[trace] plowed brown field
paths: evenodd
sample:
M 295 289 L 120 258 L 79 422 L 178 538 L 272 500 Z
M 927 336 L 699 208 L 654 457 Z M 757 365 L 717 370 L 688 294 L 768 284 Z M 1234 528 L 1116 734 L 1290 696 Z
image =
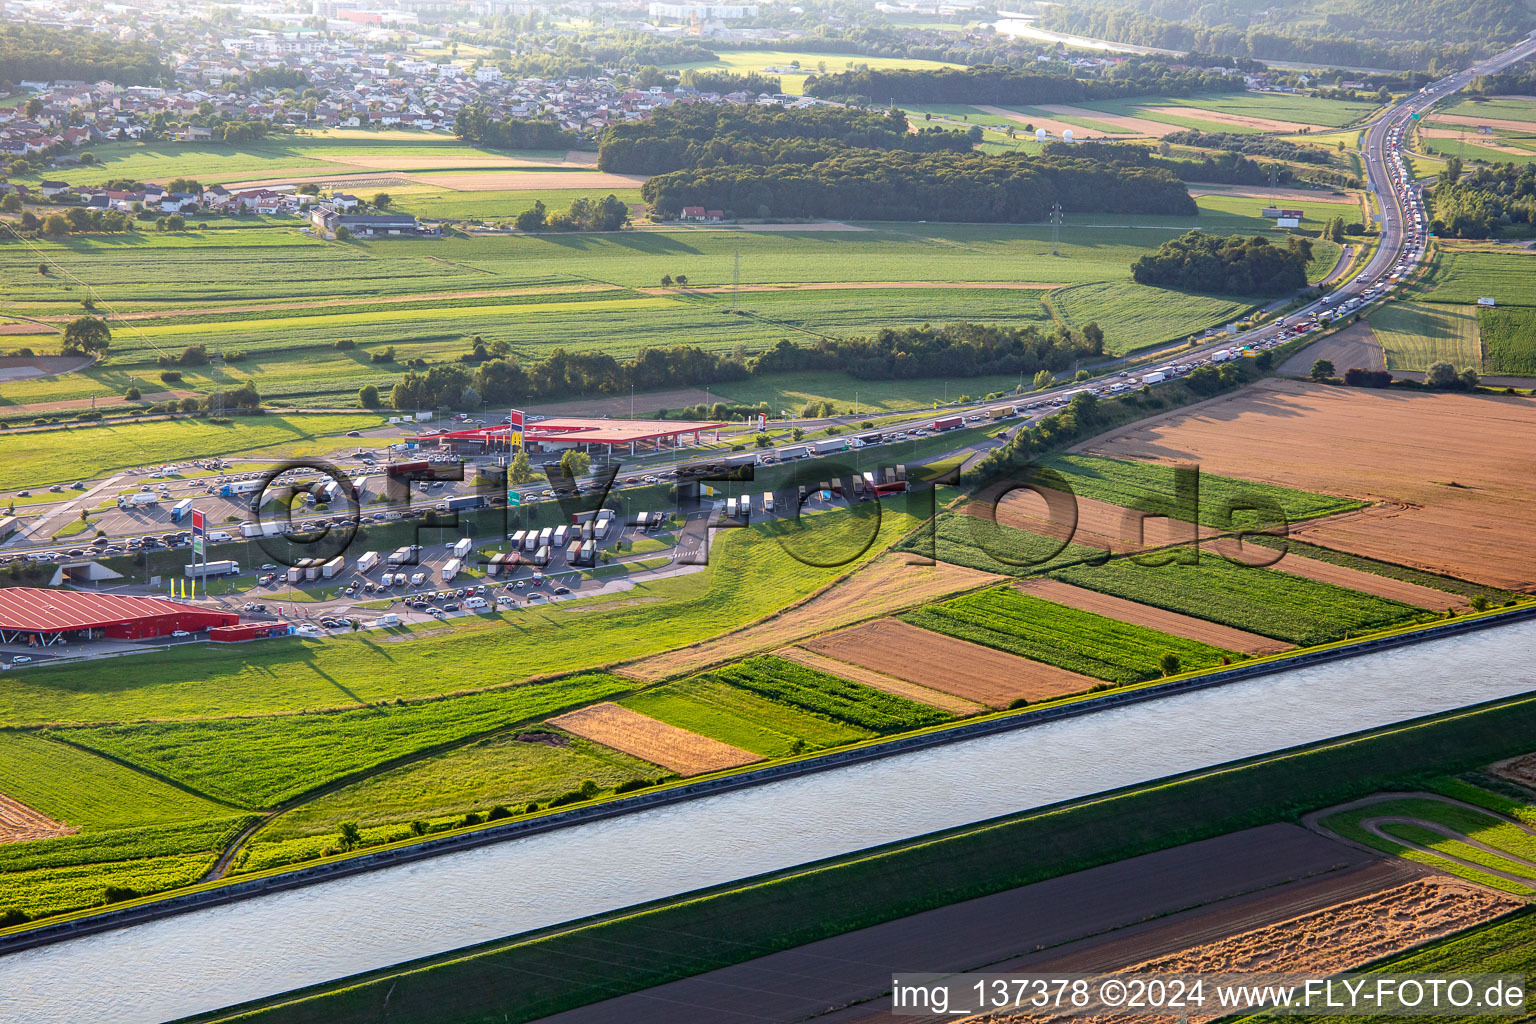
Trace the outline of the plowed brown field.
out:
M 967 716 L 985 710 L 984 705 L 860 666 L 845 662 L 799 647 L 788 647 L 775 652 L 778 657 L 877 689 L 962 716 Z
M 1121 506 L 1052 490 L 1051 505 L 1042 494 L 1026 490 L 1014 490 L 998 501 L 995 514 L 997 523 L 1054 539 L 1101 549 L 1117 554 L 1130 554 L 1167 545 L 1192 542 L 1196 536 L 1195 524 L 1161 517 L 1146 517 L 1141 513 Z M 961 508 L 964 513 L 986 519 L 992 519 L 991 509 L 973 502 Z M 1052 508 L 1074 506 L 1076 510 L 1075 522 L 1064 514 L 1052 517 Z M 1216 536 L 1217 532 L 1201 525 L 1197 533 L 1201 539 Z
M 1039 578 L 1016 583 L 1018 590 L 1049 601 L 1208 644 L 1226 650 L 1254 654 L 1269 654 L 1291 649 L 1293 645 L 1229 627 L 1078 587 L 1052 579 Z
M 1099 681 L 1059 668 L 925 630 L 896 619 L 884 618 L 806 641 L 801 646 L 833 658 L 995 707 L 1005 707 L 1019 698 L 1034 702 L 1087 691 Z
M 1498 762 L 1488 767 L 1491 773 L 1498 775 L 1531 789 L 1536 789 L 1536 752 Z
M 1417 607 L 1438 611 L 1465 605 L 1466 601 L 1458 595 L 1367 572 L 1287 553 L 1273 565 L 1271 569 L 1397 601 Z
M 74 834 L 78 829 L 56 821 L 18 801 L 0 793 L 0 844 L 56 837 Z
M 1267 380 L 1229 395 L 1121 428 L 1079 446 L 1078 451 L 1165 463 L 1194 462 L 1206 471 L 1388 504 L 1293 526 L 1294 536 L 1328 547 L 1511 589 L 1536 587 L 1536 532 L 1530 529 L 1529 481 L 1536 477 L 1536 403 L 1527 398 L 1457 393 L 1418 393 L 1333 387 L 1293 381 Z
M 847 577 L 778 614 L 742 629 L 687 647 L 651 656 L 614 669 L 621 674 L 643 680 L 656 680 L 702 668 L 747 655 L 784 646 L 820 632 L 918 605 L 999 580 L 1000 576 L 943 562 L 930 566 L 908 564 L 905 555 L 886 554 Z
M 742 765 L 761 760 L 760 756 L 657 720 L 612 703 L 604 702 L 549 719 L 550 724 L 566 731 L 661 766 L 684 776 L 695 775 Z

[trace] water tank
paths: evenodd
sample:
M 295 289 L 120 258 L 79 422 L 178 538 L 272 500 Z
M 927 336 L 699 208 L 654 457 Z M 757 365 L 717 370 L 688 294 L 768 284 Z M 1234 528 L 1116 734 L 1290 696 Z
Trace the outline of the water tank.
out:
M 1072 129 L 1068 128 L 1063 130 L 1062 137 L 1065 143 L 1074 143 L 1074 134 Z
M 1048 134 L 1046 128 L 1037 128 L 1035 132 L 1035 138 L 1038 143 L 1045 143 Z

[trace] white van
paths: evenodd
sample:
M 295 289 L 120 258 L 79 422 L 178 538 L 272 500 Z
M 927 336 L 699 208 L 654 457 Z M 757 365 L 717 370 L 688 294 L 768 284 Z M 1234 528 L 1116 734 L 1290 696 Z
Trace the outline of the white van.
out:
M 467 598 L 464 602 L 464 607 L 469 610 L 480 611 L 489 607 L 488 603 L 484 598 L 477 596 Z

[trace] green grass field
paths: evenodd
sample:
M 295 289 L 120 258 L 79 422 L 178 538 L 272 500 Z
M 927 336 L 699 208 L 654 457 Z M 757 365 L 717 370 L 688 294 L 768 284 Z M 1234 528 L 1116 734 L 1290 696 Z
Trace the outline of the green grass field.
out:
M 0 676 L 0 722 L 124 722 L 337 708 L 495 686 L 522 679 L 589 670 L 618 658 L 633 658 L 701 640 L 775 612 L 853 570 L 917 525 L 913 517 L 889 508 L 884 511 L 877 541 L 845 566 L 817 569 L 787 555 L 764 526 L 728 531 L 714 539 L 707 571 L 635 585 L 634 589 L 565 606 L 552 606 L 481 616 L 462 624 L 420 626 L 392 636 L 366 633 L 313 642 L 291 637 L 223 649 L 194 645 L 116 659 L 110 676 L 94 665 L 44 666 Z M 847 537 L 837 513 L 816 522 L 808 543 Z M 827 554 L 848 558 L 858 545 Z
M 328 440 L 342 438 L 349 431 L 375 428 L 384 421 L 378 414 L 361 413 L 354 415 L 271 415 L 235 418 L 226 425 L 199 420 L 161 420 L 10 434 L 2 439 L 6 458 L 0 461 L 0 490 L 86 480 L 105 472 L 166 462 L 254 452 L 296 455 L 315 454 Z
M 340 821 L 355 820 L 366 828 L 419 819 L 432 821 L 458 817 L 473 809 L 482 813 L 499 804 L 520 810 L 529 802 L 543 802 L 576 788 L 589 777 L 606 791 L 633 778 L 657 779 L 667 774 L 663 769 L 592 742 L 542 729 L 525 733 L 496 735 L 424 760 L 382 772 L 320 796 L 281 815 L 257 834 L 247 867 L 257 866 L 262 846 L 331 833 Z
M 1338 128 L 1362 119 L 1380 107 L 1374 102 L 1332 100 L 1308 96 L 1271 93 L 1242 92 L 1238 93 L 1219 93 L 1186 98 L 1134 98 L 1084 102 L 1076 105 L 1105 112 L 1179 124 L 1184 120 L 1183 116 L 1149 113 L 1146 107 L 1173 106 L 1191 108 L 1187 119 L 1200 120 L 1199 110 L 1203 109 L 1236 116 L 1264 118 Z M 1223 122 L 1209 122 L 1218 130 L 1242 132 L 1242 126 Z
M 659 686 L 620 701 L 623 706 L 665 722 L 769 758 L 785 757 L 803 750 L 816 750 L 873 737 L 872 731 L 840 719 L 835 720 L 734 686 L 713 674 L 706 674 Z
M 1004 587 L 968 594 L 944 603 L 906 613 L 901 617 L 914 625 L 1053 665 L 1111 683 L 1130 684 L 1162 675 L 1158 660 L 1170 652 L 1178 657 L 1182 670 L 1208 668 L 1242 656 L 1218 648 L 1050 602 Z
M 1506 891 L 1528 894 L 1536 890 L 1536 868 L 1518 861 L 1536 861 L 1536 837 L 1513 825 L 1483 811 L 1426 798 L 1405 798 L 1373 803 L 1323 817 L 1322 824 L 1351 840 Z M 1382 817 L 1413 818 L 1444 826 L 1472 843 L 1411 823 L 1382 823 L 1382 832 L 1448 856 L 1440 857 L 1395 843 L 1362 827 L 1365 821 Z M 1525 885 L 1477 868 L 1485 867 L 1531 880 Z M 1505 851 L 1520 860 L 1509 859 L 1494 851 Z M 1493 848 L 1488 851 L 1473 843 Z
M 287 716 L 162 723 L 70 730 L 64 733 L 71 741 L 142 767 L 221 800 L 252 809 L 271 807 L 335 780 L 401 756 L 478 733 L 502 729 L 633 690 L 634 682 L 598 673 L 401 706 L 388 705 L 295 718 Z
M 1480 370 L 1483 364 L 1476 307 L 1398 300 L 1386 304 L 1371 314 L 1370 324 L 1383 349 L 1388 370 L 1426 370 L 1434 362 L 1449 362 L 1458 369 L 1469 367 Z
M 875 69 L 920 69 L 961 66 L 931 60 L 883 57 L 838 53 L 820 53 L 795 50 L 737 50 L 721 52 L 717 60 L 669 65 L 668 70 L 689 70 L 694 69 L 727 70 L 738 74 L 752 72 L 774 75 L 780 78 L 782 91 L 791 94 L 801 94 L 808 73 L 834 73 L 866 66 Z M 799 62 L 799 73 L 790 70 L 794 62 Z M 785 69 L 776 72 L 768 69 Z
M 1484 373 L 1531 377 L 1536 377 L 1536 307 L 1479 308 L 1477 312 L 1478 331 L 1483 351 L 1482 369 Z
M 1424 283 L 1415 296 L 1417 301 L 1461 305 L 1474 304 L 1479 297 L 1493 297 L 1499 305 L 1536 306 L 1536 254 L 1504 246 L 1493 247 L 1488 244 L 1447 241 L 1439 243 Z
M 1319 644 L 1432 617 L 1430 613 L 1400 603 L 1273 570 L 1238 565 L 1207 551 L 1200 554 L 1198 564 L 1179 564 L 1174 553 L 1156 555 L 1159 564 L 1141 564 L 1130 559 L 1116 559 L 1099 566 L 1076 566 L 1057 571 L 1051 575 L 1072 584 L 1304 646 Z

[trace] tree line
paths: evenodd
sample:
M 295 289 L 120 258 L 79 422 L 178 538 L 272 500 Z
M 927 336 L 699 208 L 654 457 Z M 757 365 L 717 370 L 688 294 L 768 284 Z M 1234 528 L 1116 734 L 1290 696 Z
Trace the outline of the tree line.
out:
M 1197 209 L 1184 184 L 1165 169 L 1076 157 L 891 152 L 849 151 L 812 164 L 726 165 L 677 171 L 650 178 L 641 189 L 655 216 L 675 217 L 686 205 L 720 209 L 732 216 L 1017 223 L 1042 220 L 1055 202 L 1068 211 L 1193 215 Z
M 737 73 L 722 70 L 692 69 L 681 73 L 680 84 L 696 89 L 702 93 L 714 93 L 725 95 L 736 92 L 746 92 L 753 95 L 782 93 L 781 78 L 755 72 Z
M 496 119 L 481 102 L 460 109 L 454 120 L 454 133 L 463 141 L 494 148 L 517 149 L 559 149 L 590 148 L 590 143 L 575 133 L 567 131 L 549 122 L 508 118 Z
M 1151 95 L 1184 96 L 1202 92 L 1236 92 L 1245 89 L 1241 76 L 1208 72 L 1195 68 L 1173 68 L 1163 60 L 1129 59 L 1108 72 L 1104 78 L 1089 78 L 1002 66 L 981 66 L 919 70 L 863 69 L 820 76 L 806 81 L 805 94 L 828 100 L 861 100 L 865 102 L 1031 105 Z
M 537 200 L 531 208 L 520 213 L 515 221 L 516 230 L 528 232 L 597 231 L 616 231 L 629 222 L 629 207 L 611 194 L 600 200 L 584 197 L 575 199 L 567 210 L 549 212 L 542 200 Z
M 875 113 L 846 108 L 812 108 L 795 110 L 747 105 L 691 104 L 658 110 L 645 120 L 614 125 L 605 130 L 599 146 L 598 169 L 608 173 L 657 174 L 684 169 L 731 164 L 811 164 L 850 149 L 917 152 L 969 151 L 973 142 L 968 134 L 933 128 L 916 134 L 909 132 L 907 118 L 898 111 Z
M 1164 136 L 1163 141 L 1176 145 L 1222 150 L 1252 156 L 1266 156 L 1281 160 L 1326 165 L 1330 160 L 1330 154 L 1321 147 L 1299 144 L 1271 135 L 1184 130 Z
M 1430 232 L 1439 236 L 1463 238 L 1528 237 L 1536 233 L 1536 165 L 1513 163 L 1480 166 L 1463 174 L 1461 159 L 1452 156 L 1429 197 L 1432 211 Z
M 1033 325 L 1019 327 L 958 323 L 944 326 L 883 330 L 872 336 L 824 340 L 813 346 L 798 346 L 785 339 L 757 355 L 709 351 L 693 345 L 643 349 L 626 361 L 597 350 L 577 352 L 555 349 L 544 359 L 525 363 L 511 355 L 484 358 L 473 368 L 461 363 L 444 363 L 406 373 L 393 387 L 388 403 L 397 410 L 450 406 L 469 408 L 484 402 L 502 405 L 528 401 L 675 387 L 715 385 L 761 375 L 808 370 L 837 371 L 868 380 L 908 379 L 944 375 L 956 378 L 997 374 L 1052 372 L 1070 368 L 1077 360 L 1096 357 L 1104 353 L 1104 335 L 1095 322 L 1075 331 L 1061 326 L 1046 334 Z
M 1478 76 L 1471 84 L 1471 91 L 1485 96 L 1496 95 L 1536 95 L 1536 64 L 1526 63 L 1495 74 Z
M 1137 283 L 1199 292 L 1259 297 L 1285 295 L 1308 285 L 1307 269 L 1312 257 L 1312 240 L 1292 237 L 1285 246 L 1272 245 L 1265 237 L 1216 236 L 1200 231 L 1191 231 L 1162 244 L 1157 251 L 1138 258 L 1132 265 L 1132 276 Z
M 143 85 L 155 83 L 169 72 L 156 47 L 141 42 L 124 42 L 109 34 L 81 29 L 63 30 L 28 24 L 0 24 L 0 82 L 16 83 L 25 80 L 50 80 L 63 79 L 87 81 L 106 80 L 125 85 Z

